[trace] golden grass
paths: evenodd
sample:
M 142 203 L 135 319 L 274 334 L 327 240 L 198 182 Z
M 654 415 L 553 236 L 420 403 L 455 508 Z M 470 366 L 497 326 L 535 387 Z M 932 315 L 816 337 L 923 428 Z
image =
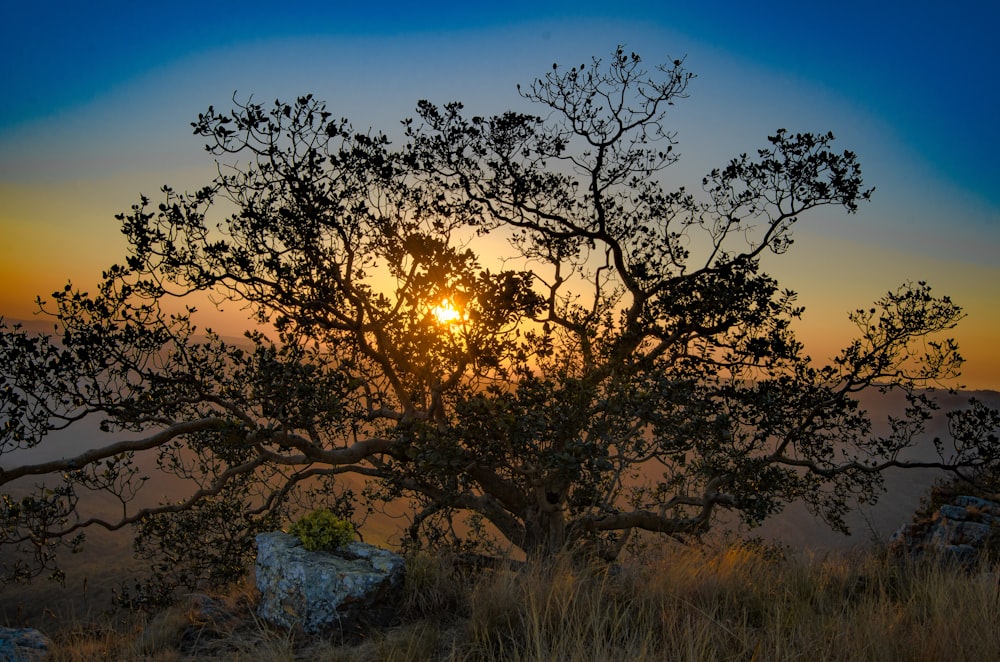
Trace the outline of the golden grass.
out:
M 1000 595 L 995 574 L 964 571 L 929 563 L 900 565 L 875 555 L 785 559 L 758 548 L 734 545 L 716 549 L 669 549 L 642 563 L 632 562 L 616 568 L 582 567 L 565 559 L 522 569 L 468 573 L 430 556 L 409 559 L 407 593 L 402 606 L 403 624 L 349 646 L 270 628 L 254 619 L 252 590 L 245 586 L 221 600 L 223 616 L 208 622 L 189 600 L 148 620 L 110 627 L 70 626 L 57 634 L 53 661 L 98 659 L 179 661 L 209 659 L 272 662 L 288 660 L 326 660 L 348 662 L 400 660 L 594 662 L 612 660 L 977 660 L 1000 659 Z

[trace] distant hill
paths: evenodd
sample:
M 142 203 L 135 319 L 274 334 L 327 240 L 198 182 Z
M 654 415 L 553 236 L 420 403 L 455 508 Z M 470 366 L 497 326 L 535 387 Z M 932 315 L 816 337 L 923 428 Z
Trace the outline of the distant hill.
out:
M 802 504 L 794 504 L 750 533 L 770 540 L 779 541 L 794 548 L 817 551 L 844 550 L 858 546 L 867 546 L 875 540 L 884 542 L 901 524 L 909 519 L 932 484 L 944 476 L 945 471 L 917 469 L 892 469 L 885 473 L 885 492 L 874 506 L 866 506 L 855 511 L 846 519 L 852 531 L 849 536 L 832 531 L 826 524 L 809 514 Z M 940 409 L 932 421 L 928 423 L 928 430 L 910 458 L 931 460 L 938 459 L 932 443 L 933 437 L 948 438 L 946 412 L 964 408 L 972 397 L 1000 410 L 1000 392 L 984 390 L 980 391 L 965 391 L 952 394 L 945 392 L 934 393 Z M 901 394 L 883 395 L 869 392 L 860 398 L 862 405 L 871 415 L 876 433 L 884 433 L 887 429 L 886 419 L 891 414 L 901 414 L 906 402 Z
M 44 316 L 40 316 L 29 319 L 11 318 L 4 317 L 3 322 L 9 328 L 13 328 L 16 324 L 27 331 L 35 333 L 51 335 L 58 330 L 54 319 Z M 249 346 L 250 344 L 246 337 L 242 336 L 231 336 L 223 335 L 219 337 L 224 341 L 229 344 L 240 346 Z

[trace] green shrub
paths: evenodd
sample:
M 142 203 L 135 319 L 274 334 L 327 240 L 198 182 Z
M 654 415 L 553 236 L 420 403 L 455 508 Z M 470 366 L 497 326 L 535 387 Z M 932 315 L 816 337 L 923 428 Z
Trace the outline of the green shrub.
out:
M 352 523 L 335 515 L 329 509 L 321 509 L 312 512 L 302 517 L 290 527 L 289 533 L 298 537 L 306 549 L 312 551 L 332 551 L 354 540 L 355 530 Z

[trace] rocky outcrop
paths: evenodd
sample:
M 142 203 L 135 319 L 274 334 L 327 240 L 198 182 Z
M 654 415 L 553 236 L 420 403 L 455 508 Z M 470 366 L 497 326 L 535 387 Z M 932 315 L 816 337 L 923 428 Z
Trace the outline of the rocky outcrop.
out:
M 333 552 L 307 551 L 297 537 L 279 531 L 257 535 L 256 585 L 261 594 L 258 615 L 273 625 L 287 628 L 300 627 L 307 633 L 330 632 L 352 633 L 367 627 L 386 625 L 394 619 L 404 579 L 405 565 L 403 558 L 395 553 L 360 542 L 352 542 Z
M 30 628 L 0 628 L 0 660 L 7 662 L 39 662 L 48 658 L 52 644 L 48 638 L 37 630 Z
M 907 555 L 915 558 L 930 554 L 971 566 L 976 563 L 982 551 L 994 536 L 1000 535 L 1000 503 L 973 496 L 958 496 L 949 504 L 942 505 L 931 517 L 904 525 L 892 535 L 889 541 L 889 550 L 899 556 Z

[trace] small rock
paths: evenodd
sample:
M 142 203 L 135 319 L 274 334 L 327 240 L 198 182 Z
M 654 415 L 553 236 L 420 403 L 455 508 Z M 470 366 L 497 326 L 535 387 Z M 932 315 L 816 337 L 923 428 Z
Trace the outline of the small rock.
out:
M 965 520 L 970 518 L 970 514 L 966 508 L 956 505 L 942 505 L 939 510 L 941 517 L 953 520 Z
M 950 504 L 943 505 L 930 518 L 904 525 L 892 535 L 889 541 L 889 549 L 899 555 L 918 557 L 929 553 L 971 567 L 975 564 L 981 551 L 1000 521 L 993 513 L 1000 514 L 1000 504 L 973 496 L 959 496 Z
M 221 631 L 234 626 L 239 620 L 239 615 L 236 609 L 228 605 L 222 600 L 203 594 L 192 594 L 189 598 L 190 608 L 189 617 L 192 623 L 202 626 L 210 626 L 214 629 Z
M 39 662 L 48 658 L 52 643 L 47 637 L 37 630 L 32 628 L 0 628 L 0 660 L 7 662 Z
M 954 499 L 955 505 L 967 508 L 974 508 L 992 514 L 1000 514 L 1000 510 L 997 503 L 982 498 L 970 496 L 959 496 Z
M 929 535 L 925 536 L 925 541 L 934 547 L 943 547 L 956 544 L 972 544 L 978 547 L 988 538 L 990 530 L 989 526 L 978 522 L 960 521 L 949 519 L 941 519 L 932 528 Z

